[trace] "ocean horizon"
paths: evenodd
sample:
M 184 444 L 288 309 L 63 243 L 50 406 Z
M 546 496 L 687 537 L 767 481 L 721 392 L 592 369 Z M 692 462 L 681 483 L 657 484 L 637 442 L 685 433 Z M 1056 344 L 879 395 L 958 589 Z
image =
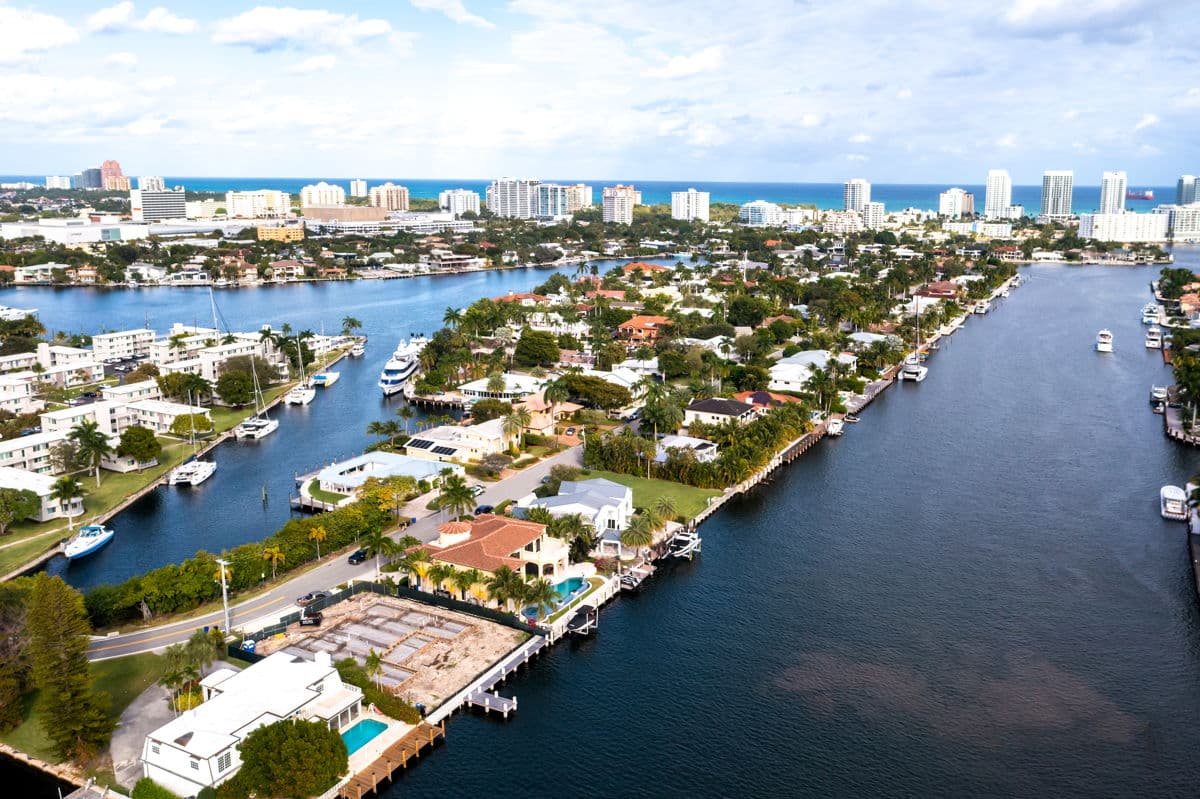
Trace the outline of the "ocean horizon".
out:
M 545 182 L 566 183 L 586 183 L 594 186 L 594 198 L 598 203 L 603 185 L 630 184 L 641 190 L 644 204 L 669 204 L 671 192 L 692 188 L 710 192 L 710 202 L 741 204 L 756 200 L 792 205 L 812 205 L 825 210 L 842 208 L 843 183 L 691 181 L 639 181 L 635 179 L 610 180 L 547 178 Z M 270 189 L 296 194 L 303 186 L 323 180 L 349 189 L 350 177 L 298 177 L 164 176 L 165 184 L 200 192 L 217 192 Z M 940 193 L 953 185 L 975 194 L 977 210 L 982 210 L 985 188 L 982 184 L 950 183 L 913 184 L 873 183 L 871 200 L 882 202 L 889 213 L 911 207 L 936 210 Z M 389 181 L 409 188 L 411 197 L 418 199 L 436 199 L 440 191 L 450 189 L 466 189 L 483 194 L 493 179 L 410 179 L 394 177 L 366 177 L 369 187 Z M 1131 210 L 1149 210 L 1158 204 L 1175 202 L 1175 187 L 1130 185 L 1130 189 L 1154 191 L 1154 200 L 1129 200 L 1126 206 Z M 1076 214 L 1098 211 L 1100 186 L 1075 185 L 1071 207 Z M 1036 214 L 1040 207 L 1041 185 L 1013 185 L 1012 203 L 1023 205 L 1027 215 Z M 44 182 L 44 175 L 2 175 L 0 182 Z

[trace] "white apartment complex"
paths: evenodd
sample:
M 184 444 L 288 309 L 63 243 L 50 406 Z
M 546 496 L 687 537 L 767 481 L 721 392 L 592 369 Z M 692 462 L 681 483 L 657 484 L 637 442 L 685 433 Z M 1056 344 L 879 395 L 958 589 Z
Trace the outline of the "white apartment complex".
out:
M 689 188 L 687 191 L 671 192 L 671 214 L 673 219 L 680 220 L 697 220 L 708 222 L 710 217 L 709 207 L 710 201 L 710 193 Z
M 586 208 L 590 208 L 593 204 L 593 187 L 587 184 L 580 183 L 567 186 L 567 207 L 569 214 Z
M 956 219 L 973 212 L 973 199 L 969 200 L 971 194 L 960 188 L 955 187 L 939 194 L 939 216 Z
M 867 203 L 871 201 L 871 183 L 864 179 L 856 178 L 845 182 L 843 191 L 844 203 L 843 210 L 851 210 L 861 213 Z
M 480 210 L 480 197 L 478 193 L 464 189 L 454 189 L 452 190 L 445 190 L 439 193 L 439 208 L 452 214 L 457 218 L 462 214 L 468 212 L 478 214 Z
M 138 188 L 144 191 L 165 191 L 165 180 L 159 176 L 143 176 L 138 178 Z
M 541 181 L 536 179 L 518 179 L 506 177 L 493 181 L 486 190 L 486 205 L 495 216 L 507 218 L 534 218 L 537 212 L 537 187 Z
M 854 233 L 861 232 L 864 228 L 862 216 L 859 212 L 850 210 L 830 211 L 825 214 L 822 220 L 822 230 L 827 233 L 838 234 Z
M 1073 172 L 1069 170 L 1050 170 L 1043 173 L 1040 216 L 1050 219 L 1060 219 L 1069 218 L 1072 214 L 1073 182 Z
M 137 355 L 149 354 L 150 348 L 156 337 L 156 333 L 152 329 L 145 328 L 97 334 L 93 336 L 92 351 L 94 359 L 102 362 L 112 359 L 127 359 Z
M 784 216 L 782 208 L 776 204 L 762 200 L 755 200 L 742 205 L 739 211 L 739 221 L 750 226 L 778 226 L 783 224 Z
M 153 222 L 172 219 L 185 219 L 187 215 L 186 196 L 183 187 L 178 187 L 172 190 L 144 188 L 148 179 L 144 178 L 139 182 L 143 188 L 130 190 L 131 216 L 134 222 Z
M 80 515 L 84 511 L 81 497 L 74 498 L 67 504 L 51 496 L 56 479 L 41 474 L 37 474 L 6 466 L 0 466 L 0 488 L 6 488 L 31 491 L 39 497 L 40 503 L 37 515 L 31 518 L 39 522 L 44 522 L 54 518 L 73 517 Z
M 862 224 L 865 229 L 878 229 L 883 227 L 886 216 L 885 205 L 881 202 L 869 202 L 865 204 L 861 214 Z
M 1176 205 L 1189 205 L 1200 200 L 1200 196 L 1197 191 L 1197 177 L 1193 175 L 1182 175 L 1177 183 Z
M 1102 173 L 1099 214 L 1103 215 L 1124 213 L 1125 208 L 1127 185 L 1127 175 L 1124 171 L 1106 172 Z
M 363 179 L 357 178 L 350 181 L 350 196 L 355 197 L 367 197 L 367 182 Z
M 537 201 L 535 214 L 537 218 L 552 220 L 564 219 L 570 215 L 568 197 L 568 187 L 563 185 L 546 183 L 541 183 L 536 188 Z
M 389 182 L 371 188 L 369 192 L 369 202 L 371 206 L 384 208 L 390 211 L 408 211 L 410 206 L 410 195 L 407 187 L 393 184 Z
M 1140 214 L 1136 213 L 1114 213 L 1110 214 L 1081 214 L 1079 224 L 1079 236 L 1096 240 L 1127 243 L 1167 241 L 1168 237 L 1170 215 L 1159 213 Z
M 1200 242 L 1200 202 L 1184 205 L 1166 205 L 1155 208 L 1153 213 L 1168 216 L 1168 221 L 1169 234 L 1172 240 L 1178 242 Z
M 226 193 L 225 205 L 227 216 L 231 218 L 281 218 L 289 216 L 291 211 L 291 196 L 281 191 L 263 189 L 251 191 L 230 191 Z
M 300 191 L 300 202 L 302 207 L 324 207 L 345 205 L 346 193 L 341 186 L 321 181 L 320 182 L 302 187 Z
M 605 187 L 602 194 L 603 206 L 603 221 L 607 223 L 632 224 L 633 218 L 633 209 L 640 199 L 640 195 L 632 185 L 619 185 L 612 187 Z
M 988 219 L 1008 218 L 1005 215 L 1007 209 L 1011 206 L 1012 192 L 1012 181 L 1006 169 L 994 169 L 988 171 L 986 183 L 984 216 Z
M 50 189 L 68 189 L 72 188 L 72 179 L 68 176 L 45 176 L 45 188 Z

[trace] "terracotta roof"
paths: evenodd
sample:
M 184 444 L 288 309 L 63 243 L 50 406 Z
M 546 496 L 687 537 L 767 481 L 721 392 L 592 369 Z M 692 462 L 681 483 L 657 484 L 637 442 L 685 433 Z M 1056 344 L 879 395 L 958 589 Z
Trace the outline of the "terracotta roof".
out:
M 471 531 L 471 523 L 466 521 L 452 521 L 441 525 L 437 528 L 439 533 L 458 534 Z
M 634 271 L 651 272 L 667 272 L 671 271 L 670 267 L 642 262 L 632 262 L 623 267 L 624 273 L 629 273 Z
M 803 401 L 800 399 L 789 395 L 779 394 L 767 391 L 746 391 L 734 395 L 735 399 L 740 402 L 762 407 L 778 406 L 787 403 L 798 403 Z
M 634 329 L 651 329 L 666 326 L 671 324 L 671 319 L 662 316 L 650 315 L 636 315 L 619 325 L 619 329 L 633 330 Z
M 511 556 L 545 534 L 545 525 L 488 514 L 482 514 L 469 524 L 470 537 L 461 543 L 439 548 L 426 544 L 418 547 L 430 554 L 432 560 L 467 568 L 476 568 L 491 574 L 504 565 L 519 571 L 525 562 Z
M 493 298 L 493 302 L 512 302 L 527 299 L 533 300 L 536 302 L 545 302 L 549 299 L 542 295 L 531 293 L 512 293 Z

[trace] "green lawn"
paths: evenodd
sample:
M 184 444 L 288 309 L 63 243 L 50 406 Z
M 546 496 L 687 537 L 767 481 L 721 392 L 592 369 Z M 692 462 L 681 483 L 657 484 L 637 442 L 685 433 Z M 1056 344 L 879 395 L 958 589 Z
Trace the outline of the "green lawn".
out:
M 722 494 L 720 490 L 696 488 L 669 481 L 644 478 L 598 470 L 584 470 L 587 477 L 603 478 L 633 488 L 633 504 L 638 508 L 651 508 L 659 496 L 667 496 L 673 500 L 678 514 L 690 520 L 707 506 L 707 500 Z
M 314 498 L 323 502 L 335 504 L 347 498 L 347 495 L 324 490 L 319 487 L 317 479 L 314 478 L 308 482 L 306 489 L 309 494 Z
M 163 666 L 161 658 L 154 654 L 140 654 L 91 664 L 91 670 L 94 689 L 110 694 L 111 700 L 107 715 L 115 721 L 136 697 L 158 680 L 162 673 Z M 58 762 L 43 728 L 36 709 L 36 692 L 24 698 L 24 722 L 13 731 L 0 736 L 0 740 L 12 746 L 49 762 Z

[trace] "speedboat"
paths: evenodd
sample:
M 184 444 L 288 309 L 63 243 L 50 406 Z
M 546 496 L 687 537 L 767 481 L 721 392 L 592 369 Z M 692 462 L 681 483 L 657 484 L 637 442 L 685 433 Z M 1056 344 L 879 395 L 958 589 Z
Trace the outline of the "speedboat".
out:
M 68 560 L 73 560 L 93 553 L 111 541 L 115 534 L 114 531 L 102 525 L 88 525 L 80 528 L 79 532 L 68 540 L 64 546 L 64 554 Z
M 921 365 L 906 364 L 902 370 L 898 373 L 898 380 L 907 381 L 922 382 L 927 376 L 929 371 L 928 367 Z
M 1160 315 L 1161 307 L 1154 303 L 1148 303 L 1142 310 L 1142 324 L 1156 324 L 1160 319 Z
M 272 433 L 277 429 L 279 424 L 278 420 L 259 416 L 252 416 L 236 426 L 234 430 L 236 439 L 261 439 Z
M 975 304 L 973 311 L 976 314 L 987 314 L 991 309 L 991 303 L 987 300 L 980 300 Z
M 1009 298 L 1010 294 L 1009 290 L 1006 287 L 1001 293 L 1001 297 L 1005 298 Z
M 1163 518 L 1178 521 L 1186 521 L 1188 516 L 1186 500 L 1187 496 L 1183 488 L 1172 485 L 1165 485 L 1160 490 L 1160 511 Z
M 842 419 L 846 423 L 856 423 L 860 421 L 860 417 L 854 414 L 848 414 Z
M 401 391 L 406 383 L 416 372 L 420 363 L 420 356 L 428 341 L 422 336 L 413 336 L 406 342 L 402 340 L 397 349 L 386 363 L 377 384 L 385 396 L 390 396 Z
M 284 397 L 284 403 L 291 405 L 307 405 L 311 403 L 315 397 L 316 393 L 315 388 L 306 381 L 303 381 L 291 389 Z
M 1165 402 L 1168 398 L 1168 386 L 1156 386 L 1151 387 L 1150 398 L 1150 402 Z
M 1163 345 L 1162 333 L 1161 329 L 1156 325 L 1152 325 L 1147 331 L 1145 342 L 1145 347 L 1152 349 L 1161 349 Z
M 1107 329 L 1103 329 L 1098 332 L 1096 339 L 1095 346 L 1096 351 L 1104 353 L 1109 353 L 1113 352 L 1113 334 Z
M 349 354 L 353 357 L 362 357 L 365 353 L 365 345 L 360 342 L 354 344 L 350 349 Z
M 841 436 L 844 431 L 844 423 L 842 419 L 837 417 L 830 419 L 826 426 L 826 433 L 830 436 Z
M 340 377 L 340 373 L 336 371 L 327 371 L 314 374 L 311 379 L 312 385 L 316 387 L 322 387 L 326 388 L 333 385 Z

